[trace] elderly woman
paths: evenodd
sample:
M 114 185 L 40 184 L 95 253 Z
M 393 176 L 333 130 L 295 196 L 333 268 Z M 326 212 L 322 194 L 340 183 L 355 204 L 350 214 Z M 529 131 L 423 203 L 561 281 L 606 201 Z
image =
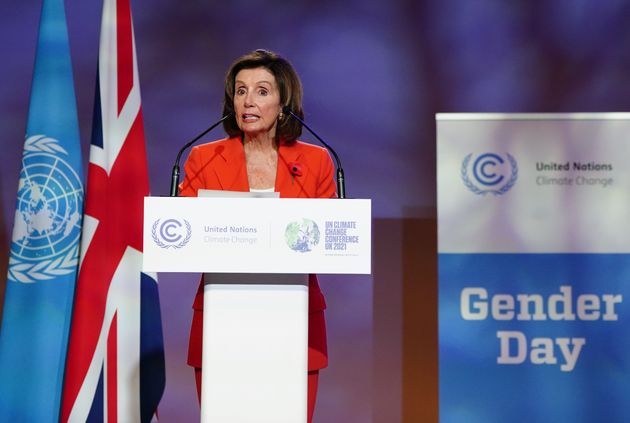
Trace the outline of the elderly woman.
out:
M 288 106 L 297 115 L 303 118 L 302 101 L 302 87 L 299 77 L 289 62 L 276 54 L 265 50 L 258 50 L 240 57 L 233 63 L 226 76 L 223 113 L 230 116 L 223 124 L 229 138 L 194 147 L 185 165 L 185 178 L 181 186 L 181 195 L 196 196 L 199 189 L 207 189 L 237 191 L 275 191 L 285 198 L 328 198 L 336 196 L 332 160 L 325 149 L 296 140 L 301 133 L 301 123 L 282 113 L 283 107 Z M 315 275 L 309 275 L 308 389 L 308 421 L 312 419 L 317 389 L 319 370 L 327 366 L 327 350 L 324 314 L 325 302 Z M 201 359 L 202 339 L 203 288 L 200 284 L 193 306 L 193 318 L 190 338 L 188 364 L 195 368 L 197 390 L 200 395 L 202 363 Z

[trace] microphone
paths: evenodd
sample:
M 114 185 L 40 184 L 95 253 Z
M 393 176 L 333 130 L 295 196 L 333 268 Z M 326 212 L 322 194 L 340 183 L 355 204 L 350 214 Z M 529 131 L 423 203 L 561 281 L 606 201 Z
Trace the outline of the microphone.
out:
M 344 172 L 342 168 L 340 160 L 333 148 L 329 145 L 320 137 L 298 116 L 291 110 L 289 106 L 284 106 L 282 110 L 284 114 L 287 114 L 291 116 L 295 119 L 315 137 L 333 156 L 335 160 L 337 168 L 336 177 L 338 197 L 341 199 L 347 198 L 345 196 L 345 183 Z
M 170 197 L 178 197 L 178 190 L 180 171 L 180 167 L 179 165 L 181 157 L 184 151 L 206 134 L 229 118 L 232 114 L 227 114 L 196 137 L 192 140 L 186 144 L 180 149 L 176 158 L 175 163 L 172 170 L 170 190 Z

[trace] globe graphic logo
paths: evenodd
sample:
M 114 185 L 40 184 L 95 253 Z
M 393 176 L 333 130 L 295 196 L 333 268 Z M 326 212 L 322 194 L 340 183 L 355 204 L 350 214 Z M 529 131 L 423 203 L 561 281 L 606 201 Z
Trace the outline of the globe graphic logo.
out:
M 9 279 L 20 282 L 29 283 L 53 278 L 58 275 L 68 274 L 75 270 L 78 256 L 78 243 L 81 231 L 83 188 L 80 178 L 73 168 L 61 157 L 68 154 L 54 139 L 42 136 L 35 136 L 27 139 L 19 182 L 9 271 Z
M 287 225 L 285 232 L 285 239 L 288 247 L 294 251 L 303 253 L 311 251 L 314 247 L 318 245 L 320 238 L 320 231 L 316 223 L 309 219 L 304 218 L 300 221 L 292 222 Z

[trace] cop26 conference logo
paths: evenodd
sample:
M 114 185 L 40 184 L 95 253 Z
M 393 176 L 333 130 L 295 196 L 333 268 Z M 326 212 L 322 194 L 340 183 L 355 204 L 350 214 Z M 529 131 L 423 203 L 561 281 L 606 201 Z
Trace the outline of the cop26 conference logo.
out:
M 297 252 L 305 253 L 311 251 L 314 247 L 318 245 L 320 238 L 320 231 L 317 224 L 313 221 L 309 219 L 303 219 L 300 221 L 292 222 L 288 224 L 285 230 L 285 240 L 289 248 Z
M 181 248 L 187 244 L 191 237 L 192 231 L 190 223 L 184 219 L 180 220 L 171 218 L 162 220 L 158 219 L 152 224 L 152 238 L 156 245 L 163 249 L 174 248 L 176 249 Z
M 484 195 L 488 194 L 499 195 L 503 195 L 513 187 L 518 178 L 518 165 L 513 156 L 508 153 L 501 155 L 494 153 L 487 152 L 476 156 L 472 153 L 468 154 L 463 160 L 461 168 L 461 177 L 466 187 L 475 194 Z

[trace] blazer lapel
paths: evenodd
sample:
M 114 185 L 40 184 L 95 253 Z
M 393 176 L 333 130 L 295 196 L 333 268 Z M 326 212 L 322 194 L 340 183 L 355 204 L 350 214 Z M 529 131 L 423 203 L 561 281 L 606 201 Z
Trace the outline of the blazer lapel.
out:
M 281 144 L 278 151 L 277 176 L 276 174 L 275 190 L 281 193 L 281 197 L 292 198 L 304 197 L 303 190 L 303 182 L 308 176 L 308 169 L 304 163 L 300 163 L 301 155 L 301 151 L 295 146 L 288 146 Z M 293 175 L 290 169 L 295 163 L 298 167 L 301 175 Z
M 281 144 L 278 150 L 278 159 L 274 191 L 280 192 L 282 197 L 289 198 L 308 197 L 304 188 L 304 182 L 308 180 L 310 174 L 306 163 L 300 162 L 303 157 L 302 152 L 298 145 L 287 146 Z M 235 191 L 250 191 L 247 174 L 244 150 L 240 138 L 232 138 L 223 144 L 224 148 L 215 152 L 224 160 L 218 160 L 214 170 L 221 189 Z M 298 164 L 300 175 L 292 175 L 290 168 L 292 164 Z
M 216 177 L 220 185 L 221 189 L 232 191 L 249 191 L 249 187 L 246 169 L 245 157 L 243 147 L 239 138 L 231 138 L 224 144 L 225 148 L 221 151 L 217 153 L 224 159 L 215 168 Z

